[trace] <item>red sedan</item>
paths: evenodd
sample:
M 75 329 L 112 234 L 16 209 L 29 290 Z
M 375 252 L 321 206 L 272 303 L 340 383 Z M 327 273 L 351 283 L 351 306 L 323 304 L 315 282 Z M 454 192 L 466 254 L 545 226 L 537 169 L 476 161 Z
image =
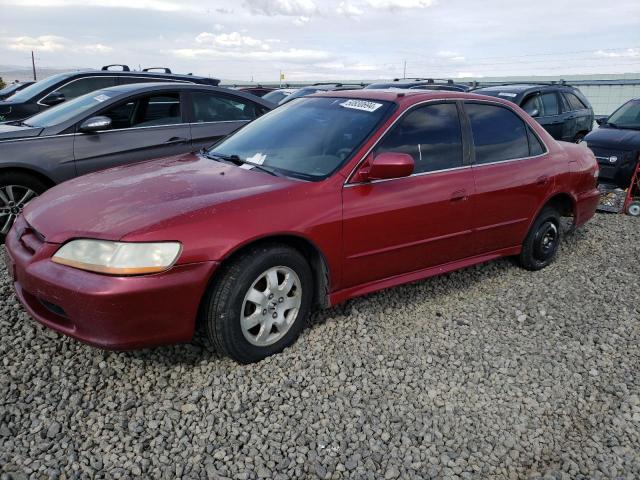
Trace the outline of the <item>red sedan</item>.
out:
M 53 188 L 29 204 L 6 239 L 8 262 L 18 297 L 36 321 L 90 344 L 107 349 L 130 349 L 191 340 L 197 320 L 203 322 L 214 347 L 242 363 L 255 362 L 295 342 L 312 307 L 334 305 L 353 297 L 506 256 L 517 256 L 522 266 L 535 271 L 553 261 L 560 240 L 559 217 L 570 215 L 578 228 L 593 216 L 598 202 L 596 159 L 586 147 L 556 141 L 518 107 L 500 99 L 455 92 L 402 92 L 362 90 L 332 92 L 296 100 L 263 116 L 209 150 L 107 170 L 75 179 Z

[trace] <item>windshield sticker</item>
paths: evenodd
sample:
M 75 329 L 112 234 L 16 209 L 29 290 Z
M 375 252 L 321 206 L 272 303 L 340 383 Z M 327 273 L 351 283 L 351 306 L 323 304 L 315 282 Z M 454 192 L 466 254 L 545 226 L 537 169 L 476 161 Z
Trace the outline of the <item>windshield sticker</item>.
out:
M 246 158 L 246 161 L 253 164 L 257 165 L 261 165 L 263 164 L 267 157 L 267 156 L 259 152 L 256 153 L 256 154 L 251 157 Z
M 95 100 L 99 102 L 103 102 L 109 99 L 110 97 L 104 94 L 101 94 L 96 96 L 95 95 L 94 100 Z
M 498 95 L 500 96 L 513 98 L 517 96 L 517 94 L 516 93 L 500 92 Z
M 342 107 L 364 111 L 373 112 L 379 108 L 384 104 L 363 100 L 356 100 L 352 99 L 344 102 L 340 104 Z

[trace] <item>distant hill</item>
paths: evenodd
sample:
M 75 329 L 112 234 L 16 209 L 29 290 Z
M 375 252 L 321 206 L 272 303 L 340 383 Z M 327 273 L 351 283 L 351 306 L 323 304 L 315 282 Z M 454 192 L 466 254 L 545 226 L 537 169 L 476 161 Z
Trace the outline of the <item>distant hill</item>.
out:
M 0 65 L 0 76 L 6 83 L 10 83 L 16 80 L 20 81 L 33 80 L 33 75 L 31 67 L 18 66 L 14 65 Z M 86 69 L 81 67 L 71 68 L 55 68 L 43 67 L 41 68 L 37 67 L 36 70 L 37 79 L 40 80 L 55 74 L 65 72 L 76 70 L 81 70 Z

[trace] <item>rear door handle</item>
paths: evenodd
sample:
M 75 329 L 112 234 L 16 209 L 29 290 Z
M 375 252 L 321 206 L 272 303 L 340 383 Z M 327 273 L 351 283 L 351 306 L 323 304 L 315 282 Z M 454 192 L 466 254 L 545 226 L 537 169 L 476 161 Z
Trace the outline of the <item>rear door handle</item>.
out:
M 456 202 L 463 201 L 467 199 L 467 194 L 466 190 L 462 189 L 460 190 L 454 191 L 451 195 L 450 201 L 452 202 Z
M 548 182 L 549 178 L 548 176 L 544 175 L 537 178 L 536 183 L 538 185 L 544 185 Z
M 179 137 L 173 137 L 171 138 L 165 142 L 165 145 L 179 144 L 183 144 L 188 142 L 188 140 L 187 138 Z

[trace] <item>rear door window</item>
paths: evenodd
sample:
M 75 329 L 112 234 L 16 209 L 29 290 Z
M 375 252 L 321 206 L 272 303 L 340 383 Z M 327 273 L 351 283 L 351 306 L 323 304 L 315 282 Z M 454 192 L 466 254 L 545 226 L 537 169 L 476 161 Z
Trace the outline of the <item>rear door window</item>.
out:
M 543 111 L 540 95 L 537 93 L 529 97 L 528 97 L 522 105 L 522 109 L 526 111 L 530 116 L 537 112 L 537 116 L 541 115 Z
M 191 96 L 193 104 L 194 120 L 195 123 L 230 121 L 249 121 L 254 119 L 259 115 L 260 109 L 254 102 L 240 98 L 235 98 L 219 94 L 206 92 L 192 92 Z
M 566 92 L 563 93 L 563 94 L 570 106 L 572 111 L 585 109 L 587 108 L 583 103 L 577 96 L 572 93 Z
M 544 116 L 557 115 L 559 114 L 559 109 L 558 100 L 557 96 L 555 92 L 551 92 L 549 93 L 545 93 L 541 95 L 541 99 L 544 109 Z
M 54 91 L 57 93 L 62 93 L 65 97 L 66 100 L 74 98 L 99 89 L 110 87 L 115 85 L 115 77 L 98 76 L 93 77 L 87 77 L 74 80 L 62 86 Z
M 476 103 L 465 103 L 465 109 L 469 119 L 472 131 L 476 165 L 529 157 L 529 143 L 527 129 L 525 122 L 508 108 L 492 105 Z
M 138 127 L 146 127 L 177 124 L 182 123 L 182 118 L 180 104 L 180 96 L 178 92 L 163 92 L 162 94 L 148 95 L 127 100 L 114 106 L 99 114 L 111 118 L 112 122 L 112 128 L 116 129 Z
M 418 108 L 407 114 L 387 135 L 376 149 L 376 153 L 385 152 L 395 152 L 406 153 L 412 156 L 415 162 L 414 173 L 421 173 L 442 170 L 463 166 L 463 152 L 461 130 L 457 108 L 454 103 L 443 103 Z

